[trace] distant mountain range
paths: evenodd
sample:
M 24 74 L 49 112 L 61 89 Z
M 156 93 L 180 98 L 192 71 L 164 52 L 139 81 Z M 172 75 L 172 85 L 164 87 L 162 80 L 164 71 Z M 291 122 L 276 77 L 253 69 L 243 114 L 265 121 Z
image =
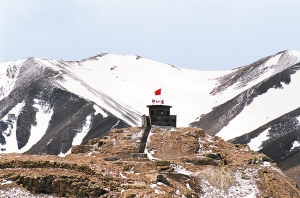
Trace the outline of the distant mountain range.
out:
M 261 59 L 253 63 L 228 71 L 203 71 L 191 70 L 153 61 L 139 56 L 128 56 L 109 54 L 103 54 L 79 61 L 67 61 L 52 59 L 31 58 L 15 61 L 0 63 L 0 153 L 6 153 L 17 152 L 31 154 L 40 154 L 44 153 L 63 156 L 70 152 L 71 146 L 88 142 L 92 138 L 105 136 L 113 128 L 121 128 L 141 125 L 141 115 L 148 114 L 146 105 L 151 104 L 152 99 L 164 100 L 165 104 L 172 105 L 172 114 L 177 114 L 177 120 L 178 126 L 191 126 L 203 128 L 208 134 L 217 135 L 231 142 L 247 144 L 255 151 L 262 151 L 280 165 L 283 169 L 288 170 L 300 166 L 299 154 L 300 148 L 300 96 L 298 92 L 300 88 L 300 52 L 294 51 L 284 51 Z M 154 91 L 161 88 L 161 95 L 155 96 Z

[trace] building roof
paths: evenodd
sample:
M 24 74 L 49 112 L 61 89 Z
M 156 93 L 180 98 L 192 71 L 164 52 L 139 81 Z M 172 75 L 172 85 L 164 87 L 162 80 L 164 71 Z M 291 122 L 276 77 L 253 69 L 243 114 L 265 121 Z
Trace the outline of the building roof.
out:
M 167 105 L 147 105 L 148 108 L 153 107 L 160 107 L 171 108 L 173 106 Z

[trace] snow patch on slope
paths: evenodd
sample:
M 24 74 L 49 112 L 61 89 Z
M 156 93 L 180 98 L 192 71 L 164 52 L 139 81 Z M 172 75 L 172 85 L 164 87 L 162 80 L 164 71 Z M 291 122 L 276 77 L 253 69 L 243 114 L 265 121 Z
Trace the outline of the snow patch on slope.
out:
M 82 129 L 80 130 L 82 131 L 77 132 L 77 133 L 72 142 L 72 145 L 79 145 L 81 144 L 84 137 L 85 137 L 89 130 L 91 125 L 91 115 L 87 116 L 86 119 L 85 124 L 84 124 Z
M 300 147 L 300 141 L 298 140 L 297 140 L 293 142 L 291 150 L 292 150 L 296 149 Z
M 92 120 L 92 116 L 90 115 L 89 114 L 86 118 L 85 124 L 83 125 L 82 129 L 78 131 L 73 139 L 72 144 L 72 146 L 76 145 L 80 145 L 87 134 L 88 133 L 91 126 Z M 64 157 L 69 154 L 71 153 L 72 147 L 65 153 L 62 153 L 62 152 L 57 156 Z
M 207 112 L 215 105 L 209 93 L 216 84 L 216 80 L 209 80 L 228 72 L 204 72 L 179 68 L 147 59 L 134 56 L 128 56 L 108 54 L 102 57 L 99 57 L 95 60 L 88 60 L 79 63 L 75 62 L 71 63 L 67 68 L 69 73 L 77 77 L 89 86 L 94 88 L 98 92 L 104 93 L 114 99 L 123 106 L 133 108 L 138 112 L 140 116 L 149 112 L 146 105 L 151 104 L 151 100 L 155 97 L 154 91 L 160 88 L 162 89 L 161 99 L 164 99 L 165 104 L 173 105 L 172 112 L 178 115 L 178 126 L 188 126 L 189 123 L 197 118 L 199 114 Z M 97 105 L 101 106 L 103 102 L 95 100 L 91 98 Z M 195 86 L 201 86 L 201 89 L 195 89 Z M 197 111 L 191 111 L 191 109 L 197 109 Z M 191 92 L 194 95 L 191 97 Z
M 243 111 L 238 115 L 226 126 L 217 134 L 219 136 L 226 140 L 228 140 L 242 135 L 252 131 L 268 122 L 277 118 L 286 113 L 298 108 L 300 99 L 300 94 L 295 94 L 299 92 L 300 76 L 300 71 L 291 76 L 291 81 L 289 85 L 283 84 L 283 89 L 277 89 L 273 88 L 268 90 L 266 93 L 255 98 L 251 104 L 251 105 L 245 107 Z M 294 97 L 288 97 L 292 95 Z
M 25 61 L 23 60 L 19 60 L 21 61 L 8 62 L 4 63 L 0 63 L 0 100 L 1 100 L 9 95 L 13 89 L 17 80 L 18 75 L 19 76 L 21 64 Z
M 282 71 L 295 64 L 299 63 L 300 59 L 300 52 L 294 51 L 285 51 L 274 56 L 270 58 L 264 63 L 258 66 L 256 65 L 244 67 L 234 70 L 230 73 L 221 77 L 221 84 L 223 83 L 225 84 L 229 82 L 234 78 L 239 78 L 236 82 L 217 94 L 218 102 L 217 104 L 221 104 L 231 99 L 241 93 L 261 82 L 266 79 Z M 231 76 L 231 79 L 227 78 L 229 77 Z M 251 68 L 248 67 L 251 66 Z M 247 68 L 247 70 L 244 69 Z
M 0 151 L 3 153 L 7 153 L 18 152 L 18 146 L 16 134 L 17 124 L 17 118 L 25 105 L 25 104 L 24 100 L 23 102 L 17 104 L 14 108 L 9 111 L 7 115 L 5 115 L 2 119 L 3 121 L 8 123 L 8 127 L 2 134 L 5 138 L 6 144 L 4 145 L 0 145 Z
M 190 176 L 196 174 L 193 172 L 188 170 L 184 167 L 180 165 L 171 164 L 171 166 L 174 170 L 174 172 L 185 175 Z
M 46 132 L 50 121 L 54 111 L 51 109 L 50 104 L 45 103 L 43 100 L 35 99 L 34 98 L 34 103 L 33 107 L 36 108 L 37 112 L 36 113 L 36 125 L 31 126 L 30 136 L 28 141 L 26 145 L 18 151 L 22 153 L 27 151 L 35 144 L 44 136 Z
M 94 111 L 95 109 L 95 114 L 94 115 L 100 114 L 104 117 L 107 117 L 109 115 L 107 113 L 102 110 L 99 106 L 95 105 L 93 105 Z
M 145 153 L 147 154 L 148 159 L 153 160 L 160 160 L 157 158 L 153 157 L 153 153 L 154 155 L 156 150 L 150 150 L 149 152 L 148 147 L 148 145 L 151 141 L 151 137 L 153 134 L 152 128 L 151 130 L 150 128 L 150 132 L 147 139 L 146 146 L 144 152 Z
M 4 179 L 5 180 L 0 181 L 0 186 L 10 184 L 14 182 L 12 181 L 8 181 Z
M 126 109 L 121 109 L 123 108 L 119 106 L 110 99 L 105 97 L 99 92 L 92 90 L 77 79 L 75 79 L 69 76 L 64 75 L 64 79 L 58 83 L 67 90 L 78 95 L 83 98 L 86 98 L 90 100 L 95 102 L 98 105 L 102 107 L 110 112 L 117 117 L 122 119 L 128 123 L 129 124 L 133 126 L 137 125 L 137 123 L 140 123 L 140 120 L 135 120 L 137 122 L 134 122 L 123 115 L 127 115 Z M 136 117 L 136 119 L 139 119 L 139 117 Z
M 229 197 L 231 196 L 233 197 L 239 195 L 237 196 L 244 197 L 249 197 L 247 198 L 254 197 L 258 197 L 260 193 L 260 191 L 257 186 L 255 177 L 258 175 L 256 169 L 247 169 L 243 172 L 251 179 L 244 179 L 244 177 L 240 171 L 235 172 L 234 177 L 235 175 L 235 178 L 238 183 L 238 185 L 230 187 L 228 191 L 229 193 Z
M 259 151 L 264 140 L 265 141 L 269 139 L 269 136 L 268 138 L 270 128 L 268 128 L 256 137 L 252 139 L 251 140 L 248 144 L 248 145 L 251 149 L 255 151 Z
M 266 61 L 266 63 L 264 65 L 265 69 L 267 67 L 270 67 L 274 65 L 278 64 L 278 62 L 282 54 L 279 54 L 275 56 Z
M 47 194 L 33 194 L 29 191 L 23 188 L 19 187 L 14 187 L 12 188 L 6 188 L 0 189 L 0 193 L 2 198 L 35 198 L 53 198 L 55 197 Z
M 297 119 L 300 124 L 300 116 L 299 116 L 295 119 Z
M 293 56 L 297 58 L 297 61 L 300 61 L 300 51 L 290 50 L 288 51 L 289 55 Z
M 221 197 L 239 197 L 250 198 L 259 197 L 260 193 L 260 191 L 257 186 L 256 183 L 258 177 L 257 170 L 255 169 L 247 169 L 241 173 L 240 171 L 236 171 L 234 174 L 235 183 L 228 188 L 229 189 L 223 189 L 221 185 L 219 189 L 216 185 L 211 185 L 209 181 L 204 178 L 201 181 L 201 187 L 204 193 L 205 194 L 201 194 L 198 196 L 202 198 Z M 245 175 L 250 178 L 248 179 L 244 179 Z
M 3 121 L 8 123 L 8 128 L 2 133 L 5 137 L 6 143 L 5 145 L 1 145 L 1 151 L 4 153 L 8 153 L 15 152 L 22 153 L 27 151 L 35 144 L 45 135 L 49 122 L 50 121 L 53 114 L 53 110 L 50 108 L 50 104 L 48 104 L 43 101 L 38 99 L 34 99 L 34 104 L 33 106 L 36 110 L 36 125 L 32 125 L 31 128 L 30 135 L 27 143 L 23 148 L 19 149 L 18 148 L 17 138 L 16 135 L 17 123 L 17 119 L 20 113 L 25 105 L 25 102 L 20 103 L 15 106 L 11 111 L 9 111 L 7 115 L 2 118 Z

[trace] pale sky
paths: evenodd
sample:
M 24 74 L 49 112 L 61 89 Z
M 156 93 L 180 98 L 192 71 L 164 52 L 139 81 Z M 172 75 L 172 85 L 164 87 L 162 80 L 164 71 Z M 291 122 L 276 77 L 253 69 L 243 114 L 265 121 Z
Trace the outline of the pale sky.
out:
M 48 58 L 54 58 L 66 60 L 78 60 L 102 53 L 108 53 L 128 55 L 139 55 L 143 57 L 181 67 L 202 70 L 226 70 L 245 65 L 264 57 L 287 49 L 300 50 L 300 0 L 294 0 L 0 0 L 0 62 L 20 59 L 29 57 Z

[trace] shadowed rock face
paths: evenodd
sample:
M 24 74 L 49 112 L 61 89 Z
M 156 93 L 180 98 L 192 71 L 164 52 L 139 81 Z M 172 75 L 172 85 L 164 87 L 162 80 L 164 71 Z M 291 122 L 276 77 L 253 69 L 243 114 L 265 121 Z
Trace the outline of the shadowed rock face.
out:
M 25 105 L 16 120 L 17 124 L 16 134 L 18 145 L 18 149 L 22 149 L 28 142 L 29 136 L 35 134 L 31 134 L 31 127 L 37 125 L 36 120 L 36 113 L 41 110 L 34 107 L 34 100 L 38 100 L 48 108 L 44 111 L 53 111 L 51 118 L 44 136 L 33 145 L 26 153 L 29 154 L 41 154 L 45 153 L 50 154 L 57 155 L 61 153 L 65 153 L 71 148 L 73 140 L 77 134 L 77 133 L 81 131 L 86 122 L 87 117 L 90 116 L 90 121 L 92 126 L 87 133 L 86 138 L 83 142 L 87 142 L 90 138 L 101 137 L 107 134 L 112 127 L 124 127 L 129 126 L 125 122 L 111 115 L 104 118 L 101 114 L 95 114 L 94 103 L 86 100 L 64 90 L 54 87 L 56 86 L 49 87 L 49 85 L 42 82 L 32 83 L 28 88 L 28 92 L 24 94 L 24 99 Z M 3 122 L 2 121 L 4 130 L 7 123 Z
M 281 161 L 278 165 L 284 172 L 287 175 L 296 181 L 298 187 L 299 189 L 300 183 L 300 152 L 296 152 L 292 155 L 288 156 L 285 160 Z
M 192 128 L 152 128 L 147 142 L 146 153 L 152 160 L 148 158 L 141 158 L 130 154 L 138 152 L 142 136 L 143 128 L 125 128 L 112 130 L 107 137 L 91 139 L 87 145 L 79 145 L 72 148 L 72 153 L 63 158 L 51 155 L 36 155 L 4 154 L 0 155 L 0 191 L 3 196 L 8 195 L 13 188 L 15 192 L 27 193 L 28 197 L 41 197 L 47 195 L 62 197 L 100 197 L 184 197 L 226 197 L 230 196 L 237 197 L 253 196 L 260 197 L 299 197 L 300 193 L 293 181 L 282 173 L 270 159 L 263 154 L 254 152 L 244 145 L 234 145 L 225 141 L 220 138 L 207 135 L 202 129 Z
M 200 127 L 204 129 L 210 134 L 216 134 L 233 119 L 248 105 L 250 105 L 254 98 L 265 93 L 272 88 L 281 88 L 283 83 L 288 84 L 291 80 L 291 75 L 298 71 L 300 65 L 295 65 L 283 71 L 248 89 L 225 103 L 215 107 L 212 111 L 202 116 L 200 120 L 195 122 L 191 123 L 191 127 L 192 126 Z
M 86 122 L 86 118 L 90 115 L 91 123 L 92 126 L 88 132 L 87 131 L 86 139 L 90 140 L 89 139 L 97 137 L 101 137 L 107 134 L 113 126 L 117 127 L 115 128 L 128 126 L 126 123 L 111 115 L 104 118 L 101 114 L 95 115 L 94 103 L 81 98 L 75 95 L 60 89 L 54 89 L 50 96 L 49 101 L 53 111 L 52 117 L 48 126 L 45 136 L 40 140 L 25 153 L 30 154 L 41 154 L 45 153 L 55 155 L 62 153 L 66 153 L 72 146 L 72 142 L 78 132 L 82 129 Z M 84 140 L 84 144 L 88 140 Z M 97 127 L 99 129 L 96 131 Z

